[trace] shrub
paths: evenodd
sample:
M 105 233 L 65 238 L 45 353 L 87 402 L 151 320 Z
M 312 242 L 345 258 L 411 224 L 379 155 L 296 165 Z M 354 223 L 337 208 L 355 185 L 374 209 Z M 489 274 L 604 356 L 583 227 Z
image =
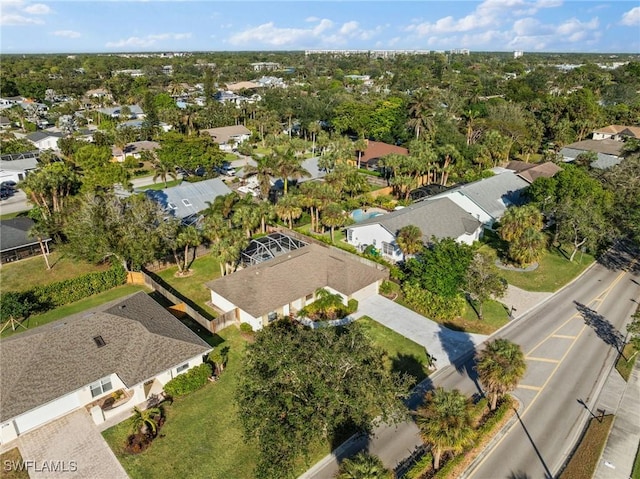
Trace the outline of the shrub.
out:
M 124 159 L 123 163 L 123 167 L 127 169 L 133 169 L 137 168 L 142 165 L 141 164 L 138 159 L 132 156 L 128 156 Z
M 433 319 L 446 320 L 452 320 L 464 313 L 465 301 L 463 297 L 459 295 L 451 298 L 437 295 L 416 285 L 409 283 L 405 283 L 403 290 L 405 300 L 409 306 L 419 313 Z
M 396 293 L 399 292 L 399 286 L 397 283 L 390 281 L 387 280 L 383 281 L 379 288 L 379 292 L 383 295 L 387 296 L 391 296 Z
M 348 300 L 347 309 L 347 314 L 351 314 L 355 313 L 358 309 L 358 301 L 354 298 Z
M 426 452 L 406 473 L 404 476 L 407 479 L 418 479 L 422 477 L 428 470 L 432 468 L 433 462 L 433 457 L 431 452 Z
M 208 379 L 212 374 L 212 369 L 210 364 L 204 363 L 170 380 L 164 387 L 165 392 L 172 397 L 177 397 L 185 395 L 194 391 L 200 388 L 206 384 Z
M 242 322 L 240 325 L 240 331 L 244 333 L 252 333 L 253 331 L 251 324 Z

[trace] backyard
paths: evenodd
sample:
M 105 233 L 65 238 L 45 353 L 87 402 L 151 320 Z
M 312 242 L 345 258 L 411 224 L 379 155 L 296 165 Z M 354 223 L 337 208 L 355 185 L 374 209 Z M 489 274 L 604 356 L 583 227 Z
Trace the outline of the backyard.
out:
M 210 291 L 204 284 L 215 279 L 220 277 L 220 271 L 219 262 L 217 258 L 210 254 L 206 254 L 196 259 L 190 266 L 191 274 L 180 277 L 176 276 L 178 269 L 176 265 L 155 273 L 161 278 L 168 283 L 179 292 L 200 306 L 207 309 L 208 314 L 213 314 L 213 310 L 206 306 L 206 302 L 210 301 L 211 297 Z

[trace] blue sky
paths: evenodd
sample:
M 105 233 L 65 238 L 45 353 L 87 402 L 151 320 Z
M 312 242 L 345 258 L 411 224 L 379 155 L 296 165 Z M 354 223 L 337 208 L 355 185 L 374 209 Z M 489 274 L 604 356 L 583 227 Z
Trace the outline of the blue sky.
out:
M 171 0 L 121 1 L 117 0 L 91 1 L 58 0 L 54 1 L 0 0 L 0 53 L 30 53 L 255 50 L 347 49 L 412 49 L 443 50 L 466 48 L 476 51 L 629 52 L 640 53 L 640 1 L 495 0 L 473 1 L 259 1 L 187 1 Z

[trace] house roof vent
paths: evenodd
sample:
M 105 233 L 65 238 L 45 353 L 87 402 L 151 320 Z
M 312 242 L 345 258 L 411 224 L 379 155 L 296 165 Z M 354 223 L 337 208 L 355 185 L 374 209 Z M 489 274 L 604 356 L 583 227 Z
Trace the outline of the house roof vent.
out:
M 93 339 L 96 344 L 98 348 L 100 348 L 106 345 L 106 343 L 100 334 L 99 336 L 95 336 Z

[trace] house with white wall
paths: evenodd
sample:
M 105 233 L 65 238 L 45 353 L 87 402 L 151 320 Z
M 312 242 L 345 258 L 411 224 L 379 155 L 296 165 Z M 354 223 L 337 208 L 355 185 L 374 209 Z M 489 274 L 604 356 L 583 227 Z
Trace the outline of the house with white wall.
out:
M 0 182 L 11 181 L 18 183 L 23 180 L 24 180 L 28 173 L 35 170 L 39 167 L 39 151 L 34 151 L 32 152 L 19 153 L 0 155 Z
M 213 139 L 219 146 L 221 151 L 231 151 L 240 144 L 249 139 L 251 135 L 251 131 L 242 125 L 235 125 L 233 126 L 220 127 L 201 130 L 201 133 L 205 133 L 211 136 Z
M 448 198 L 442 198 L 437 200 L 419 202 L 388 214 L 376 216 L 350 226 L 346 228 L 346 241 L 357 248 L 363 250 L 370 245 L 374 246 L 384 257 L 393 261 L 400 261 L 404 259 L 404 255 L 398 246 L 396 239 L 399 231 L 405 226 L 414 225 L 418 227 L 422 233 L 423 243 L 428 244 L 434 237 L 438 239 L 451 238 L 460 243 L 471 244 L 480 238 L 483 228 L 482 222 Z
M 379 284 L 388 277 L 388 270 L 378 264 L 337 249 L 314 244 L 310 244 L 283 254 L 205 284 L 211 290 L 211 303 L 221 314 L 232 315 L 237 321 L 250 324 L 254 330 L 259 330 L 280 316 L 290 316 L 315 300 L 316 291 L 322 288 L 341 296 L 345 305 L 349 299 L 362 300 L 378 293 Z
M 58 142 L 64 135 L 59 132 L 55 132 L 51 131 L 41 130 L 28 134 L 25 138 L 35 145 L 40 151 L 49 150 L 59 151 Z
M 0 443 L 4 444 L 27 432 L 50 422 L 80 408 L 87 408 L 96 424 L 146 402 L 161 392 L 166 382 L 200 364 L 212 348 L 147 294 L 139 292 L 124 299 L 32 329 L 2 340 L 0 350 Z

